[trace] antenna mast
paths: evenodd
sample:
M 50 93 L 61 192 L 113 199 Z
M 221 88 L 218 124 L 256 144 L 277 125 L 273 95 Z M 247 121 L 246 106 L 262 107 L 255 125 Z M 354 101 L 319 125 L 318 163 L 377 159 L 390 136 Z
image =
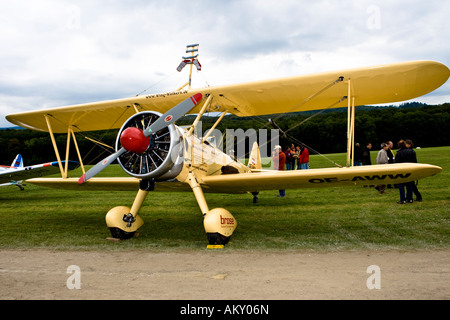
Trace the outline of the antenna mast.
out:
M 197 58 L 198 58 L 198 50 L 199 44 L 192 44 L 186 46 L 186 53 L 190 54 L 190 56 L 185 57 L 183 56 L 180 64 L 177 68 L 177 72 L 181 72 L 186 65 L 190 63 L 190 66 L 189 81 L 177 90 L 179 90 L 183 89 L 187 85 L 188 85 L 188 89 L 192 89 L 191 88 L 192 73 L 193 65 L 195 65 L 198 71 L 201 71 L 201 66 Z

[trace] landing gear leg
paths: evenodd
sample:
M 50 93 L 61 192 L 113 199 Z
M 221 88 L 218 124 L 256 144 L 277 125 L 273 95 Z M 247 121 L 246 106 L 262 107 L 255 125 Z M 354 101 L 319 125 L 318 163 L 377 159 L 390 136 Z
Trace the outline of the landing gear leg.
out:
M 258 200 L 258 196 L 259 192 L 252 192 L 253 198 L 253 203 L 257 203 L 259 199 Z
M 224 245 L 228 243 L 232 234 L 237 226 L 237 222 L 230 212 L 222 208 L 217 208 L 210 210 L 209 209 L 207 204 L 201 187 L 193 173 L 191 171 L 188 176 L 188 182 L 192 189 L 204 217 L 204 221 L 203 221 L 209 244 L 215 245 L 219 244 Z
M 201 187 L 197 180 L 196 176 L 191 172 L 189 172 L 188 177 L 188 182 L 193 191 L 201 211 L 204 216 L 209 212 L 209 209 Z
M 107 213 L 106 218 L 106 223 L 110 231 L 113 238 L 123 240 L 132 238 L 135 234 L 135 233 L 144 223 L 142 219 L 138 214 L 139 211 L 149 191 L 144 190 L 140 189 L 136 197 L 131 209 L 127 207 L 123 206 L 116 207 L 112 209 Z
M 16 184 L 16 185 L 20 190 L 21 191 L 25 190 L 24 189 L 23 185 L 24 186 L 26 185 L 22 184 L 18 184 L 20 183 Z

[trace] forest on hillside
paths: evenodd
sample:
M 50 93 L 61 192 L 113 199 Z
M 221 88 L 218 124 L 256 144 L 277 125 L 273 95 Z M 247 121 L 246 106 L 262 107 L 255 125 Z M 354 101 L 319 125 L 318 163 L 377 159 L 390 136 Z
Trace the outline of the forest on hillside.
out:
M 412 139 L 416 147 L 450 146 L 450 103 L 440 105 L 407 104 L 399 107 L 357 107 L 355 125 L 355 141 L 363 145 L 371 141 L 374 150 L 378 150 L 381 143 L 390 140 L 395 143 L 401 139 Z M 329 111 L 320 111 L 250 117 L 225 116 L 216 129 L 224 133 L 228 129 L 241 129 L 245 131 L 249 129 L 267 129 L 269 133 L 273 128 L 269 123 L 268 119 L 272 119 L 287 135 L 287 139 L 280 139 L 280 143 L 283 147 L 292 143 L 297 145 L 302 143 L 309 147 L 312 153 L 334 153 L 346 151 L 347 131 L 347 112 L 342 110 Z M 38 163 L 57 160 L 48 133 L 34 131 L 23 129 L 6 129 L 0 131 L 0 164 L 9 166 L 16 154 L 21 153 L 24 158 L 25 165 L 30 165 Z M 110 146 L 114 147 L 118 130 L 77 133 L 77 142 L 85 164 L 95 163 L 110 154 L 112 150 L 92 142 L 88 138 L 100 141 Z M 66 134 L 57 134 L 56 139 L 61 157 L 65 157 Z M 217 118 L 204 116 L 202 120 L 202 128 L 203 132 L 213 125 Z M 176 124 L 183 125 L 192 123 L 194 116 L 186 116 Z M 70 152 L 71 160 L 77 160 L 76 152 L 72 145 Z

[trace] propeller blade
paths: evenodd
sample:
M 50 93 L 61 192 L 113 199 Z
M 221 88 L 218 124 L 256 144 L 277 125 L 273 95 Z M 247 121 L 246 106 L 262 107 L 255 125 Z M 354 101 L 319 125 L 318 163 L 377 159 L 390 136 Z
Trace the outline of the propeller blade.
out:
M 199 103 L 202 98 L 202 93 L 197 93 L 177 105 L 168 111 L 159 118 L 151 125 L 147 129 L 143 131 L 144 136 L 148 137 L 154 132 L 156 132 L 170 125 L 182 117 L 188 112 L 195 106 Z M 80 177 L 78 181 L 79 184 L 83 184 L 96 175 L 108 166 L 113 162 L 125 152 L 128 150 L 123 147 L 115 153 L 112 154 L 97 164 Z
M 124 149 L 126 148 L 121 148 L 121 149 L 114 153 L 109 156 L 94 166 L 79 178 L 78 183 L 78 184 L 82 184 L 88 181 L 88 180 L 96 175 L 108 166 L 113 162 L 121 155 L 128 150 Z
M 144 131 L 144 134 L 147 138 L 151 133 L 156 132 L 170 125 L 182 117 L 188 112 L 195 106 L 199 103 L 202 98 L 202 93 L 198 93 L 188 98 L 171 109 L 164 114 L 152 124 Z

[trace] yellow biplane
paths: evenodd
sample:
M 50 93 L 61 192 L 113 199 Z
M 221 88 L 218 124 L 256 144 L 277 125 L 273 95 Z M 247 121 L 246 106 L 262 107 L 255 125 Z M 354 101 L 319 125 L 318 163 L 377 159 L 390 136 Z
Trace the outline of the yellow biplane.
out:
M 227 244 L 237 225 L 236 219 L 224 208 L 209 209 L 204 192 L 237 193 L 250 193 L 255 195 L 258 191 L 297 188 L 366 185 L 374 181 L 390 184 L 413 181 L 439 173 L 443 169 L 433 165 L 413 163 L 363 166 L 354 166 L 351 158 L 353 153 L 355 106 L 403 101 L 424 95 L 438 88 L 447 81 L 450 71 L 444 64 L 431 61 L 414 61 L 400 63 L 259 81 L 240 84 L 193 89 L 189 88 L 164 93 L 12 114 L 5 117 L 12 123 L 29 129 L 49 132 L 51 137 L 60 168 L 62 178 L 34 178 L 27 182 L 43 186 L 81 190 L 137 190 L 137 195 L 131 208 L 122 206 L 111 209 L 106 216 L 107 225 L 115 238 L 125 239 L 131 237 L 144 222 L 138 213 L 148 193 L 154 191 L 192 191 L 203 215 L 204 227 L 210 244 Z M 196 136 L 194 128 L 206 112 L 221 113 L 213 128 L 229 113 L 239 116 L 250 116 L 324 109 L 339 107 L 348 107 L 347 166 L 321 169 L 280 171 L 262 169 L 258 145 L 254 144 L 247 167 L 203 138 Z M 74 132 L 119 129 L 115 152 L 89 170 L 85 171 Z M 67 133 L 66 164 L 68 160 L 71 137 L 76 148 L 83 173 L 82 177 L 71 178 L 63 165 L 54 138 L 55 133 Z M 130 177 L 95 177 L 103 168 L 116 160 Z M 183 127 L 176 126 L 174 122 L 186 114 L 197 115 L 191 126 Z

